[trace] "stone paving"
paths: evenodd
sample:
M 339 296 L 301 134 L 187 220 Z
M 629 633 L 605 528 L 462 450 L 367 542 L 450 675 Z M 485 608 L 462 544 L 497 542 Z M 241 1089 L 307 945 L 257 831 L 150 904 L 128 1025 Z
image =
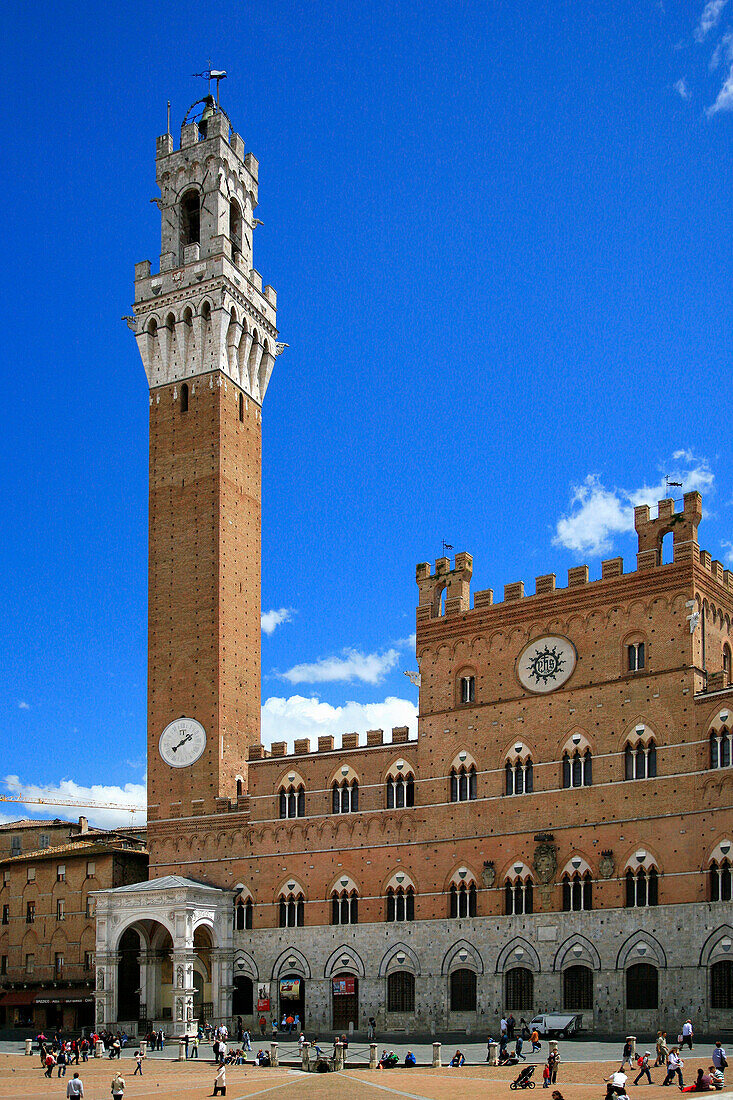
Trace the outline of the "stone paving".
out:
M 350 1100 L 386 1100 L 390 1095 L 415 1100 L 474 1100 L 512 1095 L 508 1086 L 518 1071 L 484 1065 L 469 1065 L 461 1069 L 403 1068 L 385 1072 L 349 1067 L 342 1073 L 325 1075 L 305 1074 L 294 1068 L 262 1069 L 251 1066 L 227 1066 L 227 1100 L 246 1100 L 267 1094 L 273 1100 L 317 1100 L 349 1096 Z M 145 1061 L 143 1078 L 132 1076 L 133 1064 L 126 1058 L 120 1065 L 126 1080 L 125 1100 L 158 1100 L 169 1095 L 189 1100 L 212 1095 L 215 1067 L 206 1059 L 181 1063 L 160 1057 Z M 66 1084 L 76 1067 L 72 1067 L 65 1078 L 45 1079 L 38 1057 L 0 1053 L 0 1099 L 20 1097 L 24 1100 L 64 1100 Z M 557 1086 L 566 1100 L 599 1100 L 606 1095 L 602 1079 L 618 1067 L 618 1061 L 567 1062 L 562 1064 Z M 119 1063 L 97 1059 L 78 1067 L 85 1087 L 85 1100 L 109 1100 L 111 1079 Z M 662 1070 L 652 1071 L 658 1084 L 633 1088 L 633 1097 L 645 1098 L 669 1096 L 661 1092 Z M 694 1052 L 685 1061 L 686 1081 L 693 1081 L 698 1066 L 709 1062 Z M 733 1092 L 716 1093 L 723 1100 L 733 1100 Z

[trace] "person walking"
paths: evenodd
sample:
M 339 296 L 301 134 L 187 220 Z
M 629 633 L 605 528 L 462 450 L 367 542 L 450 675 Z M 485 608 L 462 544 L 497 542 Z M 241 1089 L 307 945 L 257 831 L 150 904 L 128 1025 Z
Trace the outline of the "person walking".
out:
M 199 1040 L 198 1035 L 194 1035 L 191 1039 L 191 1058 L 199 1059 Z
M 634 1081 L 634 1085 L 638 1085 L 642 1076 L 646 1076 L 649 1084 L 653 1084 L 650 1072 L 649 1062 L 650 1056 L 650 1052 L 647 1051 L 638 1062 L 639 1072 Z
M 66 1097 L 75 1099 L 84 1097 L 84 1086 L 78 1072 L 75 1072 L 72 1079 L 67 1082 Z
M 630 1040 L 626 1039 L 623 1049 L 620 1069 L 623 1070 L 627 1062 L 631 1069 L 632 1047 Z
M 67 1055 L 65 1050 L 62 1046 L 58 1053 L 57 1062 L 58 1071 L 57 1075 L 59 1078 L 66 1075 L 67 1061 Z
M 266 1037 L 265 1036 L 266 1030 L 266 1018 L 262 1014 L 259 1019 L 259 1026 L 262 1038 Z
M 656 1042 L 656 1056 L 655 1067 L 660 1066 L 666 1066 L 668 1051 L 666 1035 L 666 1031 L 659 1031 Z
M 722 1076 L 721 1087 L 724 1082 L 724 1072 L 728 1065 L 727 1055 L 719 1039 L 715 1044 L 712 1054 L 712 1060 L 715 1070 L 720 1072 Z
M 143 1076 L 142 1063 L 142 1056 L 141 1051 L 137 1050 L 133 1053 L 136 1061 L 136 1067 L 133 1076 L 138 1075 Z
M 689 1019 L 683 1024 L 682 1033 L 681 1047 L 688 1045 L 691 1052 L 693 1048 L 693 1026 L 691 1020 Z
M 521 1034 L 518 1034 L 515 1041 L 515 1054 L 518 1059 L 526 1060 L 526 1056 L 522 1053 L 523 1043 L 524 1042 Z
M 49 1050 L 46 1055 L 45 1062 L 45 1070 L 44 1077 L 51 1078 L 53 1069 L 56 1064 L 56 1060 L 51 1050 Z
M 532 1031 L 530 1039 L 532 1046 L 531 1054 L 537 1051 L 541 1049 L 541 1044 L 539 1038 L 539 1034 L 536 1028 Z
M 374 1041 L 376 1037 L 376 1020 L 372 1015 L 368 1020 L 368 1038 L 370 1041 Z
M 551 1073 L 549 1063 L 546 1063 L 543 1068 L 543 1088 L 545 1089 L 549 1088 L 551 1081 Z
M 662 1084 L 666 1086 L 671 1085 L 675 1076 L 677 1076 L 680 1088 L 684 1087 L 682 1071 L 684 1064 L 681 1058 L 677 1047 L 673 1047 L 668 1056 L 667 1063 L 667 1074 Z
M 219 1069 L 215 1079 L 214 1086 L 213 1096 L 221 1095 L 226 1097 L 226 1066 L 222 1064 Z
M 118 1070 L 111 1083 L 111 1094 L 114 1100 L 123 1100 L 126 1084 L 121 1072 L 121 1070 Z

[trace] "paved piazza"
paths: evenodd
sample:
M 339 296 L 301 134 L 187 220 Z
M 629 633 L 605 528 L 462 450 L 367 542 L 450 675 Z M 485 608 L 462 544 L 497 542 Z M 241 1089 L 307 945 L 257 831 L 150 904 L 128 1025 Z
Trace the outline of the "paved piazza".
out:
M 275 1100 L 279 1097 L 342 1097 L 349 1094 L 356 1100 L 385 1100 L 389 1095 L 417 1100 L 441 1100 L 458 1097 L 467 1099 L 510 1095 L 509 1083 L 516 1075 L 516 1070 L 469 1064 L 460 1070 L 421 1068 L 376 1072 L 361 1068 L 348 1069 L 342 1073 L 325 1075 L 305 1074 L 294 1068 L 265 1069 L 232 1066 L 227 1068 L 227 1100 L 237 1100 L 266 1095 Z M 162 1057 L 146 1061 L 144 1079 L 132 1077 L 133 1061 L 123 1057 L 121 1068 L 127 1084 L 125 1100 L 150 1100 L 170 1096 L 193 1098 L 212 1095 L 215 1069 L 210 1061 L 181 1063 Z M 19 1097 L 29 1100 L 65 1097 L 67 1078 L 46 1080 L 36 1058 L 0 1053 L 0 1098 Z M 606 1096 L 603 1078 L 619 1066 L 617 1061 L 567 1062 L 562 1064 L 557 1086 L 566 1100 Z M 85 1088 L 85 1100 L 106 1100 L 110 1095 L 110 1083 L 118 1064 L 105 1059 L 91 1061 L 80 1068 Z M 634 1088 L 633 1095 L 639 1098 L 670 1095 L 661 1091 L 662 1069 L 652 1071 L 659 1084 Z M 693 1082 L 699 1064 L 707 1066 L 709 1060 L 694 1053 L 685 1060 L 685 1082 Z M 733 1100 L 733 1091 L 715 1093 L 724 1100 Z

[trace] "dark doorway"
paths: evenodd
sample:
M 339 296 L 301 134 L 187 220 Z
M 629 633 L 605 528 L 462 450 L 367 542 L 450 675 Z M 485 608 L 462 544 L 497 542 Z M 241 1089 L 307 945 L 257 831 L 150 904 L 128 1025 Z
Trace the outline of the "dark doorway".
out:
M 118 966 L 118 1019 L 125 1021 L 137 1021 L 139 1017 L 140 1003 L 140 967 L 139 963 L 140 941 L 138 933 L 132 928 L 126 931 L 121 938 L 119 947 L 120 959 Z
M 253 983 L 251 978 L 244 976 L 236 976 L 234 979 L 234 986 L 232 1002 L 232 1014 L 235 1016 L 251 1016 L 253 1012 Z
M 279 1009 L 278 1026 L 284 1016 L 298 1016 L 301 1028 L 305 1026 L 305 980 L 297 974 L 290 974 L 281 977 L 278 984 L 279 996 Z
M 332 1001 L 333 1029 L 338 1032 L 347 1033 L 351 1023 L 354 1029 L 358 1029 L 358 978 L 348 974 L 338 974 L 332 980 Z

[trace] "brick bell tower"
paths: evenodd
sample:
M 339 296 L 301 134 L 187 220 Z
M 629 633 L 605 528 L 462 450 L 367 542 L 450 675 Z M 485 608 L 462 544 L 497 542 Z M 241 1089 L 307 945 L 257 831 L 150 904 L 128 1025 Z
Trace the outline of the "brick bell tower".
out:
M 276 293 L 252 267 L 252 239 L 258 195 L 258 164 L 211 95 L 192 108 L 182 126 L 178 150 L 170 133 L 157 138 L 156 167 L 162 234 L 159 274 L 152 274 L 149 260 L 136 265 L 134 316 L 128 322 L 134 330 L 150 388 L 149 531 L 148 806 L 150 822 L 215 811 L 217 798 L 233 798 L 247 790 L 247 746 L 260 742 L 261 460 L 262 404 L 277 354 Z

